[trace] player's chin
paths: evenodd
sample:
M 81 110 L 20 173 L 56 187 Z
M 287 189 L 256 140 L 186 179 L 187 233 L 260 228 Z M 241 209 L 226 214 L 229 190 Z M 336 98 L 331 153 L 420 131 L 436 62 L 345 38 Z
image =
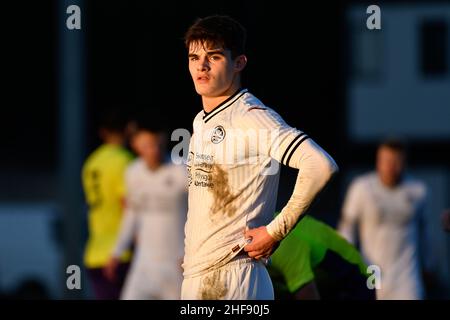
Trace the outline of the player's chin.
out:
M 214 96 L 214 92 L 215 90 L 209 86 L 205 84 L 195 84 L 195 88 L 197 93 L 202 96 L 208 97 L 209 96 Z

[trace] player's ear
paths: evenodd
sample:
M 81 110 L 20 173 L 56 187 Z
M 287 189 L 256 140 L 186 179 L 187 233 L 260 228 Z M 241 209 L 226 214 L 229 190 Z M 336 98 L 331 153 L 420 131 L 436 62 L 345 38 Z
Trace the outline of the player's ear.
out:
M 238 72 L 242 71 L 245 67 L 247 63 L 247 57 L 243 54 L 236 57 L 235 62 L 235 70 Z

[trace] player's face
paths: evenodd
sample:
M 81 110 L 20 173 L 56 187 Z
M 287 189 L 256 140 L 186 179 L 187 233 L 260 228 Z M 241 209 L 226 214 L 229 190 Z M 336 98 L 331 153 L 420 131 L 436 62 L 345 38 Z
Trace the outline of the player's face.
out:
M 134 136 L 132 145 L 135 151 L 144 161 L 149 167 L 153 167 L 159 165 L 162 158 L 162 139 L 160 135 L 147 132 L 139 132 Z
M 384 184 L 391 187 L 395 186 L 398 182 L 404 168 L 404 155 L 400 152 L 387 147 L 381 147 L 378 149 L 377 156 L 377 163 L 376 163 L 378 175 L 383 183 Z
M 189 48 L 189 70 L 195 86 L 196 92 L 203 97 L 216 97 L 234 93 L 235 88 L 239 79 L 239 73 L 244 67 L 246 63 L 246 57 L 242 55 L 232 59 L 230 50 L 219 47 L 210 48 L 205 44 L 198 42 L 193 42 Z

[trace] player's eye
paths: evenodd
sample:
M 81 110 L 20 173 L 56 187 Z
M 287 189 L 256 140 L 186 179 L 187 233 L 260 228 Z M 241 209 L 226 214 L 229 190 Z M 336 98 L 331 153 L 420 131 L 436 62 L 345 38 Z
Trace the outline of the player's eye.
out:
M 210 55 L 210 60 L 215 61 L 217 61 L 221 59 L 221 56 L 219 55 L 212 55 L 211 57 Z
M 190 56 L 189 59 L 191 61 L 197 61 L 198 59 L 198 57 L 196 56 Z

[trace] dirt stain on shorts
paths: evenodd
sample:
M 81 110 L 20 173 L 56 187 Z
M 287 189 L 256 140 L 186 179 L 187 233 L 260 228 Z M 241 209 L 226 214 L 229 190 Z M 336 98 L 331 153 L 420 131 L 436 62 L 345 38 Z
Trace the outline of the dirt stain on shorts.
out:
M 224 298 L 228 291 L 225 283 L 221 281 L 220 276 L 220 268 L 211 272 L 210 274 L 206 275 L 202 281 L 202 284 L 200 288 L 199 298 L 203 300 L 218 300 Z

